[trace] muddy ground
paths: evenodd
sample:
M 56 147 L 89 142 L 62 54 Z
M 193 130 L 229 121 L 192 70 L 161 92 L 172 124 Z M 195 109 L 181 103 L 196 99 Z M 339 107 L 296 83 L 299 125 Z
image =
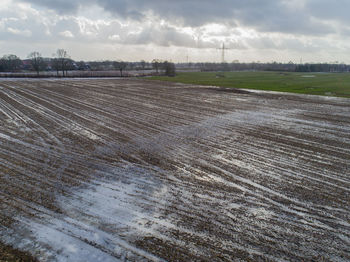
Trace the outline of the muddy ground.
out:
M 350 261 L 350 100 L 346 99 L 250 91 L 126 79 L 74 80 L 0 80 L 0 242 L 5 246 L 28 253 L 40 261 Z

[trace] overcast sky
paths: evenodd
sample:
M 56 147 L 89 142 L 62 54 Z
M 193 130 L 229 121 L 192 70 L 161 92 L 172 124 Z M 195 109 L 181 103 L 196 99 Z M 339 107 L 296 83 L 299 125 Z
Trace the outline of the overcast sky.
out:
M 171 60 L 177 62 L 186 61 L 188 56 L 189 61 L 221 61 L 221 52 L 217 49 L 224 43 L 230 49 L 225 52 L 227 62 L 238 60 L 243 62 L 260 61 L 299 62 L 301 58 L 306 62 L 343 62 L 350 63 L 350 0 L 168 0 L 1 0 L 0 11 L 0 56 L 12 53 L 24 58 L 32 51 L 38 51 L 50 58 L 57 48 L 65 48 L 74 60 L 82 60 L 120 59 L 130 61 L 151 60 L 155 58 Z

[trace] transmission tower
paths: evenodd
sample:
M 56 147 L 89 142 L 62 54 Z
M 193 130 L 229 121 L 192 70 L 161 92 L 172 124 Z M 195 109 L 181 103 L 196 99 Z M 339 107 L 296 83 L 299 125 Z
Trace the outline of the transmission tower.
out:
M 221 48 L 217 48 L 220 50 L 221 50 L 222 54 L 221 53 L 222 58 L 221 56 L 222 63 L 225 63 L 225 50 L 229 50 L 232 48 L 226 48 L 224 43 L 223 43 Z

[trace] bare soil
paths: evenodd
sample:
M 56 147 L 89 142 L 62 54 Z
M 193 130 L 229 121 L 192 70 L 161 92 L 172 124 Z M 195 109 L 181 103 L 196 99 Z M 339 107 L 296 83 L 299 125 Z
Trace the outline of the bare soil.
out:
M 6 245 L 0 243 L 0 261 L 3 262 L 37 262 L 38 260 L 34 258 L 27 252 L 23 252 L 15 249 L 10 246 Z
M 272 261 L 350 261 L 350 99 L 229 89 L 129 79 L 45 80 L 0 80 L 0 196 L 0 260 L 11 260 L 13 256 L 19 261 L 27 254 L 40 261 Z

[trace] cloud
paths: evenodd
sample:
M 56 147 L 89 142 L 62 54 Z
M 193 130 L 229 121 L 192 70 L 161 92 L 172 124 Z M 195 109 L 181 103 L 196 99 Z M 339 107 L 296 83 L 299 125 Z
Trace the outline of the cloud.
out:
M 26 52 L 37 46 L 37 50 L 49 50 L 49 54 L 59 47 L 68 48 L 76 45 L 75 51 L 88 56 L 92 55 L 92 47 L 106 53 L 114 51 L 118 53 L 120 49 L 134 49 L 138 51 L 130 55 L 145 57 L 144 53 L 152 51 L 152 57 L 158 54 L 183 54 L 189 49 L 198 50 L 197 57 L 208 55 L 208 60 L 214 56 L 221 57 L 219 48 L 223 43 L 238 56 L 253 57 L 249 53 L 265 57 L 270 54 L 283 52 L 296 55 L 300 58 L 301 54 L 318 52 L 327 58 L 332 53 L 339 54 L 347 48 L 350 35 L 349 18 L 347 11 L 350 7 L 348 0 L 336 0 L 332 1 L 318 0 L 181 0 L 174 1 L 166 0 L 59 0 L 53 1 L 41 0 L 3 0 L 5 4 L 0 6 L 0 43 L 5 43 L 8 49 L 20 45 L 12 43 L 26 43 L 27 47 L 17 52 Z
M 194 38 L 190 35 L 179 31 L 176 28 L 168 26 L 148 26 L 143 28 L 140 32 L 131 33 L 127 34 L 122 43 L 135 45 L 144 44 L 149 44 L 153 43 L 160 46 L 175 46 L 194 47 L 196 46 L 196 42 Z
M 18 1 L 21 2 L 33 4 L 40 7 L 43 7 L 54 10 L 58 13 L 61 14 L 71 14 L 76 13 L 83 2 L 84 1 L 77 0 L 79 1 L 69 0 L 57 0 L 53 1 L 41 0 L 30 0 L 26 1 Z M 87 4 L 91 1 L 87 0 L 84 3 Z
M 22 1 L 55 10 L 60 14 L 72 14 L 85 7 L 94 4 L 99 6 L 114 16 L 137 21 L 145 21 L 151 17 L 155 17 L 165 20 L 174 25 L 197 27 L 208 24 L 217 23 L 228 25 L 234 27 L 238 25 L 251 27 L 264 32 L 278 32 L 298 34 L 328 34 L 334 32 L 334 28 L 330 25 L 322 21 L 322 18 L 337 18 L 338 10 L 344 17 L 348 17 L 346 11 L 350 9 L 336 7 L 334 1 L 318 0 L 282 0 L 278 1 L 274 0 L 251 0 L 247 1 L 237 0 L 180 0 L 176 1 L 170 0 L 99 0 L 76 0 L 78 1 L 64 0 L 49 1 L 43 0 L 20 0 Z M 346 6 L 350 6 L 347 0 L 337 0 Z
M 30 30 L 21 30 L 14 28 L 9 27 L 8 26 L 7 31 L 12 34 L 17 35 L 28 37 L 30 37 L 32 34 Z
M 350 20 L 349 12 L 350 8 L 350 1 L 346 0 L 335 0 L 331 1 L 325 0 L 307 0 L 309 1 L 305 1 L 305 12 L 314 17 L 325 20 L 329 20 L 341 22 L 349 22 Z
M 40 18 L 37 11 L 29 6 L 25 5 L 16 5 L 9 3 L 4 7 L 0 8 L 0 39 L 11 40 L 20 40 L 30 41 L 34 39 L 39 40 L 44 39 L 46 33 L 48 28 L 45 22 L 45 17 Z
M 59 33 L 59 35 L 64 37 L 67 38 L 74 38 L 74 36 L 71 31 L 67 30 L 65 31 L 63 31 Z

